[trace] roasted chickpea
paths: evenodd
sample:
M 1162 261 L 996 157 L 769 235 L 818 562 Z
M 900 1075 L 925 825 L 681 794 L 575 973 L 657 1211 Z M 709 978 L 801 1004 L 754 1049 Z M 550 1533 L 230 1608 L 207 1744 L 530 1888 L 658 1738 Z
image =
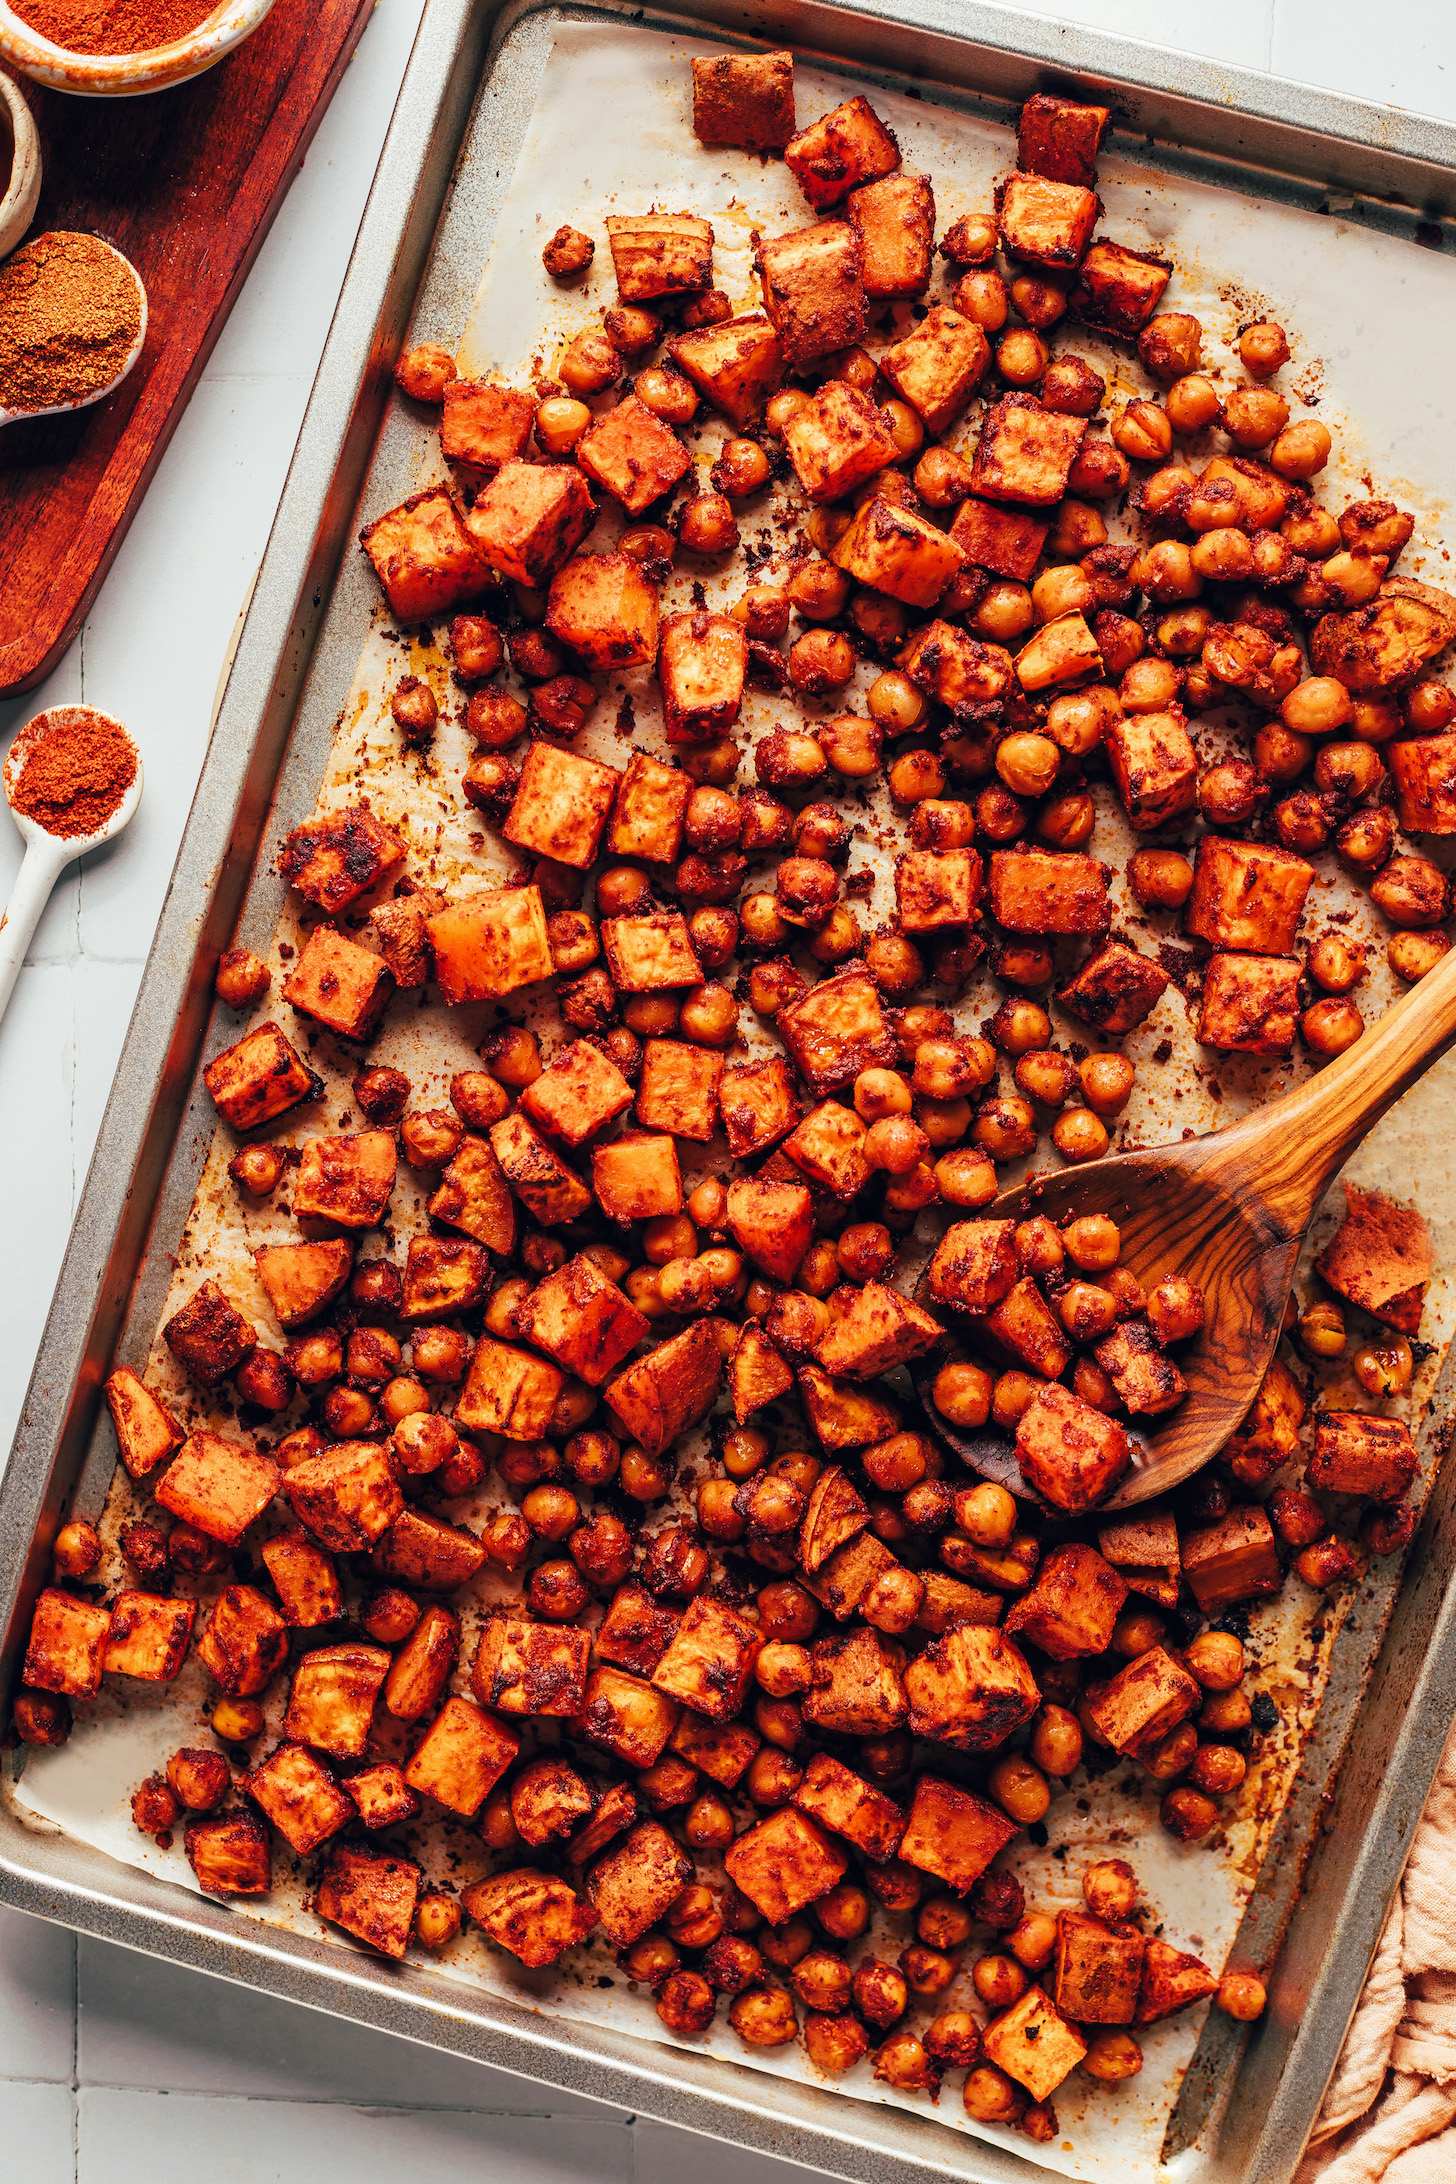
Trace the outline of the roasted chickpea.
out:
M 1037 1127 L 1035 1112 L 1029 1101 L 1017 1094 L 1005 1094 L 990 1097 L 979 1108 L 973 1128 L 974 1141 L 995 1161 L 1010 1161 L 1032 1151 L 1036 1143 Z
M 816 2069 L 828 2075 L 837 2075 L 856 2066 L 869 2052 L 869 2036 L 857 2018 L 848 2012 L 836 2015 L 812 2014 L 805 2019 L 804 2042 L 809 2059 Z
M 1037 617 L 1029 588 L 1021 583 L 1004 580 L 990 584 L 971 620 L 971 626 L 978 636 L 995 643 L 1010 644 L 1032 627 Z
M 1036 275 L 1024 274 L 1012 281 L 1010 288 L 1010 300 L 1027 325 L 1039 329 L 1049 328 L 1064 316 L 1069 305 L 1066 288 Z
M 1236 1689 L 1228 1692 L 1213 1694 L 1203 1703 L 1198 1716 L 1198 1729 L 1211 1735 L 1228 1735 L 1247 1729 L 1253 1720 L 1251 1703 L 1241 1690 Z M 1200 1787 L 1209 1789 L 1208 1783 L 1199 1783 Z
M 1201 1289 L 1186 1277 L 1170 1276 L 1161 1281 L 1149 1294 L 1147 1301 L 1147 1315 L 1154 1332 L 1160 1342 L 1169 1345 L 1188 1340 L 1203 1326 L 1205 1318 L 1205 1302 Z
M 1028 327 L 1012 329 L 1004 333 L 996 348 L 996 364 L 1003 379 L 1015 389 L 1034 386 L 1042 377 L 1049 361 L 1049 350 L 1037 332 Z
M 932 1400 L 937 1411 L 950 1424 L 963 1428 L 974 1428 L 985 1424 L 989 1416 L 994 1381 L 991 1374 L 981 1367 L 969 1362 L 958 1362 L 941 1367 L 932 1386 Z
M 1347 998 L 1331 996 L 1316 1002 L 1300 1016 L 1301 1037 L 1312 1053 L 1323 1058 L 1331 1058 L 1344 1052 L 1363 1035 L 1364 1019 L 1355 1003 Z
M 1368 1552 L 1383 1557 L 1402 1551 L 1414 1537 L 1417 1513 L 1407 1504 L 1392 1506 L 1371 1506 L 1360 1520 L 1359 1539 Z
M 766 2048 L 781 2047 L 795 2039 L 798 2032 L 798 2022 L 791 1995 L 784 1989 L 766 1985 L 748 1989 L 736 1996 L 730 2007 L 729 2021 L 735 2031 L 746 2044 Z
M 1062 1233 L 1067 1253 L 1084 1272 L 1104 1272 L 1116 1264 L 1120 1249 L 1120 1236 L 1115 1223 L 1106 1215 L 1089 1215 L 1073 1220 Z
M 894 997 L 906 995 L 924 982 L 925 966 L 919 951 L 902 935 L 878 933 L 866 944 L 863 953 L 866 970 L 881 992 Z
M 442 400 L 445 388 L 458 376 L 454 359 L 449 350 L 436 343 L 422 343 L 414 346 L 401 355 L 394 368 L 394 379 L 401 392 L 414 401 L 438 405 Z M 588 263 L 592 245 L 584 238 L 588 245 Z M 575 231 L 561 230 L 563 234 Z
M 768 480 L 771 468 L 767 455 L 754 440 L 732 436 L 723 442 L 710 472 L 711 481 L 718 494 L 733 499 L 745 498 L 760 490 Z
M 836 2013 L 849 2008 L 852 1996 L 853 1974 L 847 1961 L 837 1953 L 820 1947 L 812 1948 L 797 1961 L 791 1976 L 791 1985 L 798 2000 L 811 2010 Z
M 167 1836 L 170 1842 L 170 1831 L 177 1823 L 182 1808 L 175 1793 L 162 1774 L 152 1774 L 132 1794 L 130 1809 L 134 1825 L 141 1832 L 158 1837 Z
M 921 456 L 914 473 L 915 487 L 922 500 L 933 508 L 955 507 L 971 491 L 971 467 L 963 458 L 944 446 L 933 445 Z
M 1027 1373 L 1014 1369 L 998 1376 L 993 1387 L 992 1404 L 992 1416 L 997 1424 L 1009 1429 L 1015 1427 L 1039 1391 L 1040 1382 Z
M 249 1007 L 268 992 L 271 984 L 271 975 L 266 964 L 248 949 L 231 948 L 220 957 L 214 977 L 214 989 L 217 996 L 226 1006 L 239 1010 Z
M 1076 1716 L 1065 1707 L 1045 1704 L 1036 1718 L 1028 1748 L 1031 1759 L 1043 1773 L 1058 1778 L 1068 1777 L 1081 1761 L 1083 1746 L 1082 1732 Z
M 95 1526 L 85 1519 L 72 1519 L 58 1530 L 52 1549 L 54 1567 L 59 1575 L 73 1579 L 85 1579 L 101 1560 L 102 1546 L 100 1536 Z
M 1403 1392 L 1410 1386 L 1413 1370 L 1413 1354 L 1409 1341 L 1402 1334 L 1386 1334 L 1374 1342 L 1360 1346 L 1351 1359 L 1351 1369 L 1367 1395 L 1384 1400 Z
M 265 1725 L 263 1710 L 254 1700 L 241 1700 L 224 1698 L 217 1703 L 210 1718 L 211 1727 L 223 1742 L 238 1743 L 250 1742 L 261 1734 Z
M 1028 1760 L 1017 1755 L 1001 1759 L 992 1769 L 988 1781 L 990 1794 L 1009 1816 L 1024 1826 L 1041 1820 L 1049 1808 L 1051 1797 L 1049 1785 L 1041 1771 Z
M 886 735 L 897 736 L 909 733 L 923 722 L 928 708 L 925 698 L 899 669 L 888 669 L 878 676 L 867 694 L 866 702 L 871 718 Z
M 678 513 L 677 530 L 680 545 L 687 550 L 710 556 L 729 552 L 738 545 L 739 533 L 729 500 L 721 491 L 698 494 L 684 503 Z
M 811 629 L 794 642 L 786 655 L 789 677 L 795 688 L 807 695 L 816 696 L 841 688 L 852 679 L 855 664 L 853 651 L 848 639 L 841 633 L 824 629 Z
M 835 1939 L 852 1940 L 861 1936 L 867 1929 L 870 1917 L 869 1900 L 863 1889 L 848 1883 L 842 1883 L 816 1900 L 812 1908 L 821 1927 Z
M 1203 1744 L 1196 1752 L 1188 1770 L 1187 1781 L 1197 1791 L 1212 1797 L 1227 1795 L 1239 1788 L 1248 1770 L 1243 1756 L 1233 1747 L 1214 1744 Z
M 987 335 L 996 333 L 1005 325 L 1009 307 L 1007 286 L 1000 274 L 992 269 L 969 271 L 957 281 L 952 292 L 952 302 L 957 313 L 973 322 Z
M 1326 467 L 1332 450 L 1332 438 L 1327 427 L 1315 420 L 1304 420 L 1285 427 L 1278 432 L 1268 456 L 1270 467 L 1279 475 L 1292 481 L 1305 481 L 1315 476 Z
M 633 392 L 642 403 L 668 425 L 683 425 L 689 422 L 697 411 L 699 398 L 692 384 L 683 375 L 667 365 L 654 365 L 638 373 L 633 383 Z
M 1019 1057 L 1014 1074 L 1017 1088 L 1042 1107 L 1053 1111 L 1064 1105 L 1076 1082 L 1076 1068 L 1069 1057 L 1051 1050 L 1033 1050 Z
M 1178 1841 L 1187 1843 L 1201 1840 L 1211 1832 L 1218 1820 L 1217 1808 L 1208 1797 L 1198 1790 L 1188 1786 L 1179 1786 L 1168 1792 L 1160 1809 L 1161 1825 Z
M 1138 2074 L 1143 2066 L 1142 2050 L 1137 2040 L 1126 2031 L 1116 2028 L 1093 2029 L 1081 2067 L 1098 2082 L 1109 2084 L 1118 2083 Z
M 1055 781 L 1061 757 L 1058 746 L 1048 737 L 1028 732 L 1017 732 L 1004 738 L 996 748 L 996 771 L 1014 795 L 1035 799 L 1045 794 Z
M 1448 936 L 1438 928 L 1427 932 L 1405 931 L 1394 934 L 1387 946 L 1387 959 L 1392 970 L 1406 982 L 1415 982 L 1435 968 L 1449 950 L 1450 944 Z
M 23 1744 L 36 1748 L 57 1747 L 67 1742 L 73 1725 L 72 1709 L 64 1696 L 43 1691 L 22 1689 L 16 1693 L 12 1711 L 12 1723 L 17 1736 Z
M 1102 1158 L 1109 1151 L 1110 1139 L 1104 1123 L 1088 1108 L 1073 1108 L 1059 1115 L 1052 1125 L 1051 1136 L 1057 1150 L 1068 1163 L 1077 1164 Z
M 832 770 L 847 779 L 867 779 L 879 770 L 882 736 L 878 724 L 859 715 L 845 712 L 818 723 L 818 736 L 825 759 Z
M 996 2013 L 1011 2007 L 1027 1992 L 1030 1982 L 1023 1967 L 1011 1956 L 992 1953 L 977 1960 L 972 1973 L 973 1985 L 980 2000 Z
M 621 374 L 621 356 L 602 330 L 583 329 L 566 348 L 557 365 L 557 376 L 571 394 L 579 397 L 599 393 L 614 384 Z

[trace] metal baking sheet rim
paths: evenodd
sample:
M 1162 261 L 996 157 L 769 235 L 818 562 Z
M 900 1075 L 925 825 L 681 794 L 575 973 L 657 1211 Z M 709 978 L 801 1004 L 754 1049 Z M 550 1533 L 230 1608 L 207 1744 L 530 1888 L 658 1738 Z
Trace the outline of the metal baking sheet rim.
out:
M 356 503 L 387 429 L 389 370 L 423 282 L 476 99 L 501 96 L 492 63 L 514 28 L 548 10 L 535 1 L 429 0 L 375 180 L 173 875 L 0 1494 L 0 1679 L 13 1675 L 24 1620 L 64 1506 L 84 1494 L 101 1378 L 127 1314 L 144 1308 L 148 1238 L 189 1202 L 207 1135 L 187 1109 L 211 1016 L 210 967 L 238 924 L 271 919 L 270 886 L 253 868 L 291 787 L 280 769 L 312 677 L 328 682 L 326 624 Z M 857 2179 L 948 2168 L 990 2184 L 1042 2174 L 1009 2152 L 885 2110 L 574 2025 L 568 2037 L 534 2013 L 500 2004 L 463 2011 L 456 1986 L 434 1996 L 429 1973 L 412 1967 L 409 1992 L 379 1962 L 297 1936 L 269 1943 L 205 1901 L 178 1915 L 171 1890 L 67 1840 L 24 1831 L 9 1806 L 0 1808 L 0 1897 L 18 1907 L 189 1966 L 781 2157 Z M 653 15 L 605 0 L 582 13 L 793 45 L 846 66 L 916 76 L 1011 103 L 1047 81 L 1109 84 L 1120 125 L 1179 152 L 1289 183 L 1362 193 L 1400 220 L 1456 214 L 1456 129 L 1049 20 L 931 0 L 871 0 L 851 10 L 812 0 L 748 11 L 701 0 Z M 1352 1692 L 1325 1731 L 1337 1777 L 1316 1890 L 1300 1897 L 1267 2015 L 1223 2097 L 1218 2150 L 1199 2156 L 1202 2177 L 1278 2184 L 1292 2173 L 1334 2062 L 1439 1756 L 1456 1697 L 1456 1586 L 1443 1595 L 1441 1574 L 1456 1558 L 1456 1485 L 1443 1478 L 1433 1494 L 1363 1707 Z M 1447 1369 L 1428 1431 L 1438 1434 L 1453 1383 Z

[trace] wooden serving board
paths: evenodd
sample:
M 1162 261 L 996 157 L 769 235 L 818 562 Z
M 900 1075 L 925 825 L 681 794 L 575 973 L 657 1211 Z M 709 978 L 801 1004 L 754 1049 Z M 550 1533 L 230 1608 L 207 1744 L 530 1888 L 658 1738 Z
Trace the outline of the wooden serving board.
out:
M 279 0 L 257 31 L 221 63 L 181 86 L 135 98 L 82 99 L 22 80 L 42 143 L 43 189 L 31 235 L 55 228 L 96 232 L 131 258 L 147 289 L 150 319 L 143 354 L 117 394 L 87 410 L 0 430 L 0 697 L 17 694 L 38 684 L 67 646 L 95 596 L 374 5 L 374 0 Z

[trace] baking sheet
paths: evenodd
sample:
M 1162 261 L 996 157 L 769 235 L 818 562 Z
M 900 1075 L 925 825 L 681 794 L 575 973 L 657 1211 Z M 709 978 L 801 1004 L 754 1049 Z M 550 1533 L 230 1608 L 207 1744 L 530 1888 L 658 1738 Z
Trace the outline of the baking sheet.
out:
M 1139 247 L 1161 243 L 1180 263 L 1168 302 L 1200 313 L 1214 358 L 1227 364 L 1237 323 L 1268 309 L 1290 328 L 1297 354 L 1286 375 L 1336 431 L 1341 467 L 1322 495 L 1334 505 L 1373 486 L 1418 509 L 1417 542 L 1401 565 L 1440 581 L 1441 464 L 1434 362 L 1414 338 L 1428 299 L 1424 253 L 1353 228 L 1106 162 L 1100 180 L 1111 232 Z M 713 47 L 649 33 L 562 26 L 490 265 L 459 349 L 462 369 L 528 377 L 610 292 L 603 214 L 652 204 L 707 212 L 717 231 L 715 279 L 740 309 L 753 303 L 750 232 L 801 225 L 808 215 L 783 170 L 740 154 L 702 151 L 687 129 L 687 57 Z M 1108 1776 L 1053 1806 L 1048 1848 L 1023 1854 L 1029 1895 L 1053 1908 L 1076 1897 L 1082 1859 L 1137 1835 L 1133 1856 L 1172 1939 L 1222 1963 L 1294 1765 L 1341 1616 L 1292 1581 L 1284 1599 L 1256 1616 L 1257 1681 L 1280 1699 L 1285 1724 L 1218 1847 L 1181 1850 L 1157 1828 L 1152 1799 Z M 470 746 L 459 726 L 445 725 L 429 757 L 400 757 L 387 696 L 398 674 L 423 673 L 447 697 L 447 665 L 434 645 L 396 637 L 381 610 L 363 655 L 320 801 L 331 806 L 361 792 L 411 840 L 413 868 L 443 886 L 500 879 L 510 870 L 507 845 L 487 838 L 457 787 Z M 154 1853 L 130 1826 L 125 1803 L 136 1781 L 201 1722 L 204 1679 L 194 1665 L 161 1701 L 142 1687 L 101 1709 L 61 1752 L 32 1756 L 20 1792 L 27 1809 L 124 1859 L 193 1882 L 179 1851 Z M 1192 2015 L 1152 2031 L 1143 2076 L 1114 2095 L 1069 2081 L 1056 2102 L 1063 2130 L 1050 2148 L 974 2126 L 1024 2157 L 1081 2177 L 1155 2176 L 1165 2122 L 1199 2022 Z M 1171 989 L 1127 1049 L 1147 1066 L 1124 1125 L 1127 1142 L 1150 1142 L 1230 1118 L 1291 1081 L 1286 1070 L 1195 1049 L 1181 998 Z M 934 176 L 940 224 L 988 203 L 992 183 L 1014 160 L 1005 130 L 899 97 L 875 95 L 900 137 L 906 166 Z M 287 1226 L 274 1211 L 239 1208 L 224 1173 L 233 1141 L 216 1142 L 180 1254 L 168 1312 L 208 1270 L 276 1341 L 247 1252 Z M 649 2040 L 665 2036 L 645 1997 L 627 1992 L 609 1958 L 586 1952 L 568 1982 L 526 1973 L 470 1935 L 437 1967 L 512 1998 L 539 1995 L 553 2013 L 636 2027 Z M 1450 1091 L 1432 1077 L 1361 1151 L 1359 1180 L 1417 1196 L 1435 1227 L 1438 1258 L 1455 1264 L 1456 1192 L 1426 1156 L 1435 1101 Z M 421 1105 L 438 1104 L 496 1011 L 418 1009 L 411 995 L 396 1003 L 373 1055 L 410 1073 Z M 628 742 L 660 747 L 656 691 L 641 674 L 611 681 L 578 748 L 621 765 Z M 560 296 L 540 274 L 540 242 L 564 218 L 597 236 L 599 270 L 584 296 Z M 891 907 L 885 849 L 901 835 L 879 791 L 862 799 L 857 852 L 877 873 L 865 926 Z M 282 1141 L 340 1125 L 355 1059 L 299 1026 L 330 1089 L 321 1113 Z M 477 1839 L 454 1828 L 419 1838 L 429 1862 L 465 1882 L 486 1864 Z M 1322 918 L 1337 913 L 1373 935 L 1377 925 L 1330 861 L 1316 892 Z M 1068 341 L 1109 373 L 1109 403 L 1143 385 L 1124 358 L 1072 328 Z M 750 2054 L 722 2024 L 705 2044 L 735 2062 L 789 2076 L 806 2072 L 802 2056 Z M 686 604 L 694 580 L 713 602 L 740 587 L 740 568 L 680 572 L 665 608 Z M 1098 854 L 1120 868 L 1131 845 L 1112 800 L 1099 795 Z M 195 1422 L 229 1423 L 182 1384 L 162 1347 L 151 1368 Z M 404 1169 L 391 1213 L 395 1236 L 423 1225 L 422 1194 Z M 1371 386 L 1366 373 L 1376 329 L 1403 357 L 1399 384 Z M 844 95 L 838 79 L 798 70 L 801 118 Z M 745 745 L 795 708 L 755 692 L 744 710 Z M 1433 1284 L 1423 1333 L 1444 1346 L 1452 1328 L 1450 1283 Z M 317 1927 L 296 1883 L 257 1917 Z M 926 2103 L 871 2085 L 867 2065 L 841 2088 L 925 2113 Z M 965 996 L 956 1014 L 968 1029 L 995 1005 L 990 982 Z M 689 437 L 705 472 L 724 430 L 707 420 Z M 1378 971 L 1362 994 L 1369 1015 L 1390 996 L 1380 950 Z M 937 2120 L 967 2130 L 952 2083 Z M 768 520 L 754 542 L 782 550 L 793 538 Z M 1221 727 L 1205 715 L 1198 740 L 1213 756 Z M 421 446 L 421 483 L 440 472 L 437 451 Z M 1418 1409 L 1439 1361 L 1431 1358 L 1409 1406 Z M 128 1498 L 121 1480 L 108 1517 L 114 1532 Z M 604 516 L 592 546 L 608 546 L 619 524 Z M 1351 431 L 1337 401 L 1358 409 L 1363 438 Z M 488 1492 L 451 1512 L 465 1517 L 494 1498 Z M 692 1149 L 702 1173 L 723 1156 Z M 1166 1040 L 1174 1053 L 1161 1068 L 1149 1059 Z M 749 1044 L 766 1042 L 745 1010 Z

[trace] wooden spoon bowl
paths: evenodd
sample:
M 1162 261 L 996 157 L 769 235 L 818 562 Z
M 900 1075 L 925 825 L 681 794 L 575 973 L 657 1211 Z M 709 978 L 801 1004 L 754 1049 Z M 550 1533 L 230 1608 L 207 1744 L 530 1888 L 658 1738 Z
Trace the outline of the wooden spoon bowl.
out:
M 1190 1278 L 1204 1293 L 1206 1318 L 1202 1334 L 1174 1354 L 1190 1388 L 1187 1398 L 1165 1415 L 1132 1421 L 1133 1468 L 1103 1507 L 1124 1508 L 1179 1485 L 1219 1452 L 1241 1423 L 1274 1354 L 1304 1234 L 1329 1183 L 1364 1133 L 1456 1038 L 1456 955 L 1456 950 L 1345 1052 L 1302 1086 L 1240 1122 L 1204 1136 L 1047 1174 L 1003 1195 L 975 1218 L 1024 1220 L 1039 1213 L 1060 1226 L 1083 1215 L 1107 1215 L 1119 1226 L 1121 1261 L 1148 1288 L 1173 1273 Z M 1018 1473 L 1005 1441 L 948 1428 L 929 1399 L 933 1368 L 918 1383 L 927 1415 L 938 1434 L 974 1468 L 1014 1488 Z

